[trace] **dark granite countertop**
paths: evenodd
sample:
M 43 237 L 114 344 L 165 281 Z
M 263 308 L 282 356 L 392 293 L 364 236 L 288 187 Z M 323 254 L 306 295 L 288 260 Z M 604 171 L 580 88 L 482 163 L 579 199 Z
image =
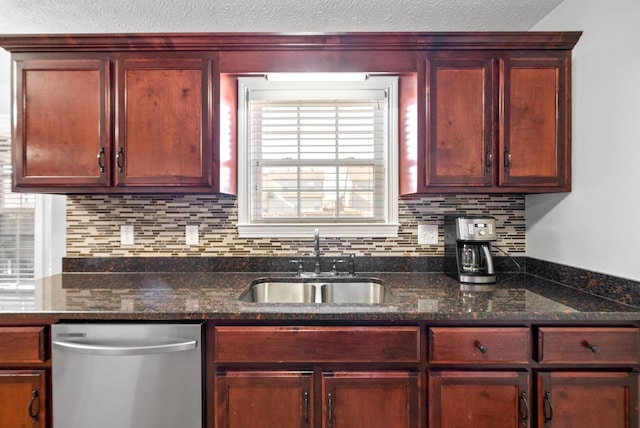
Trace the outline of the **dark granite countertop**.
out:
M 264 304 L 243 302 L 238 299 L 251 281 L 261 277 L 286 276 L 287 274 L 216 272 L 201 272 L 123 273 L 106 272 L 102 273 L 65 273 L 39 280 L 34 291 L 15 295 L 12 299 L 0 302 L 0 320 L 74 319 L 79 320 L 193 320 L 198 319 L 233 320 L 358 321 L 396 322 L 401 321 L 479 321 L 492 322 L 515 321 L 640 321 L 640 309 L 590 294 L 527 274 L 503 275 L 495 285 L 469 290 L 453 279 L 441 273 L 362 273 L 358 275 L 380 278 L 391 290 L 395 299 L 390 304 L 373 305 L 312 303 L 308 304 Z

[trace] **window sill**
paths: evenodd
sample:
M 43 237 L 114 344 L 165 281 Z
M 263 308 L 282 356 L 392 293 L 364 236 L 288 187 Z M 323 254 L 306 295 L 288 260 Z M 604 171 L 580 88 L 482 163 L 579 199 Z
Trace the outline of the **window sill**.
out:
M 319 230 L 321 236 L 326 237 L 362 238 L 365 237 L 398 237 L 399 224 L 373 224 L 369 223 L 341 224 L 319 223 L 312 223 L 310 224 L 238 224 L 238 233 L 240 238 L 308 238 L 313 237 L 316 228 Z

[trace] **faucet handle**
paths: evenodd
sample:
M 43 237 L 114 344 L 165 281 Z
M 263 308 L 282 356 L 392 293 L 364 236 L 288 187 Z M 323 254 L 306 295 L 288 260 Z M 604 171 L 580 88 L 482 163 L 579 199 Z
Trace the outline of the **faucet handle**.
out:
M 331 274 L 334 275 L 338 275 L 339 273 L 336 264 L 339 263 L 343 263 L 346 261 L 342 259 L 332 259 L 331 262 L 332 263 L 331 270 Z
M 297 275 L 300 276 L 304 273 L 303 259 L 292 259 L 291 261 L 290 259 L 290 263 L 296 263 L 297 265 Z

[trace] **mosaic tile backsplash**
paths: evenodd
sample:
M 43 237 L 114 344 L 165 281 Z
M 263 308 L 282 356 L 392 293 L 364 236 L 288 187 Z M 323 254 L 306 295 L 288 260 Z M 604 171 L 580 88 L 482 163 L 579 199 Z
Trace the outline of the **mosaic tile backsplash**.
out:
M 237 221 L 237 198 L 226 195 L 89 195 L 67 197 L 67 257 L 187 257 L 202 256 L 206 257 L 267 256 L 309 256 L 313 249 L 313 239 L 295 239 L 239 238 L 235 225 Z M 495 245 L 513 256 L 523 256 L 525 252 L 525 195 L 462 195 L 455 196 L 417 197 L 399 199 L 400 230 L 397 238 L 341 238 L 321 237 L 321 251 L 328 256 L 354 253 L 359 256 L 444 256 L 443 215 L 450 213 L 495 216 L 499 237 Z M 418 245 L 417 224 L 433 224 L 439 226 L 439 242 L 438 246 Z M 134 225 L 135 245 L 120 246 L 120 229 L 121 225 Z M 185 225 L 197 225 L 199 229 L 199 246 L 186 246 Z

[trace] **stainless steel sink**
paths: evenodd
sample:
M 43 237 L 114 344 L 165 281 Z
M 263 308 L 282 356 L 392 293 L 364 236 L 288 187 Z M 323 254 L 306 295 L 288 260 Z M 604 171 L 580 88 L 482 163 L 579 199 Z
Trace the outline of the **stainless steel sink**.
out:
M 382 304 L 391 302 L 393 297 L 390 291 L 379 279 L 362 277 L 314 277 L 310 278 L 265 278 L 254 280 L 240 297 L 240 301 L 259 303 L 317 303 L 340 304 Z
M 268 280 L 263 282 L 258 282 L 252 283 L 248 289 L 240 296 L 240 300 L 244 301 L 260 303 L 314 303 L 316 300 L 316 288 L 314 284 L 306 282 L 279 282 L 272 280 Z
M 365 281 L 361 282 L 329 283 L 321 285 L 322 302 L 331 303 L 337 304 L 344 303 L 367 304 L 377 304 L 388 303 L 391 299 L 391 295 L 386 286 L 379 282 L 375 281 Z

